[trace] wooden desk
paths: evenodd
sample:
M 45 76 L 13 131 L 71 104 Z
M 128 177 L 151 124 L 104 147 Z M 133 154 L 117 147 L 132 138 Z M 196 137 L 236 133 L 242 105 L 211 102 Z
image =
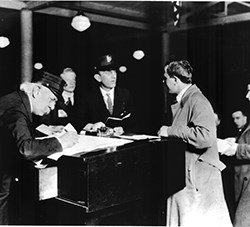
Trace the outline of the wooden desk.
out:
M 80 153 L 73 156 L 63 156 L 57 161 L 58 175 L 58 197 L 36 203 L 36 217 L 32 223 L 13 223 L 16 224 L 46 224 L 53 225 L 57 224 L 64 225 L 165 225 L 165 203 L 168 196 L 181 189 L 185 186 L 185 159 L 184 155 L 185 145 L 182 141 L 174 139 L 151 142 L 147 141 L 137 141 L 123 146 L 110 148 L 82 154 Z
M 58 197 L 61 201 L 84 210 L 85 221 L 78 224 L 103 224 L 103 216 L 110 216 L 110 220 L 107 224 L 113 224 L 118 225 L 125 223 L 120 220 L 113 222 L 111 215 L 114 221 L 116 215 L 132 211 L 132 213 L 140 213 L 141 217 L 128 221 L 125 225 L 146 225 L 148 220 L 148 225 L 160 225 L 165 224 L 165 201 L 168 196 L 181 189 L 185 186 L 185 165 L 184 156 L 185 144 L 179 140 L 165 140 L 153 142 L 145 141 L 140 141 L 125 145 L 117 148 L 102 150 L 85 154 L 79 154 L 71 157 L 65 156 L 61 157 L 58 161 Z M 143 205 L 143 209 L 139 208 L 139 204 Z

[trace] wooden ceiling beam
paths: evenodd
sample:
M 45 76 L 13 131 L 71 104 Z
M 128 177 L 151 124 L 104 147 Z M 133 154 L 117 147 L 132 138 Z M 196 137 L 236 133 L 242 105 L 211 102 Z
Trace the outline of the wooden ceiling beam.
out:
M 189 12 L 181 16 L 181 19 L 184 20 L 185 20 L 191 16 L 192 16 L 202 11 L 203 10 L 204 10 L 213 6 L 220 3 L 221 2 L 210 2 L 206 4 L 201 6 L 202 7 L 195 8 L 197 9 L 192 10 Z
M 96 2 L 84 1 L 78 1 L 73 3 L 65 2 L 56 3 L 55 5 L 59 8 L 62 8 L 76 10 L 83 10 L 83 11 L 95 14 L 111 16 L 113 17 L 127 19 L 141 21 L 146 21 L 147 17 L 146 13 L 141 11 L 128 9 L 126 8 L 119 7 L 112 5 L 105 4 L 100 1 Z
M 16 1 L 0 1 L 0 8 L 4 8 L 17 10 L 21 10 L 21 9 L 26 7 L 26 4 L 24 2 Z
M 167 27 L 165 26 L 161 28 L 161 31 L 170 33 L 175 32 L 193 29 L 197 28 L 210 26 L 223 25 L 235 23 L 250 21 L 250 12 L 248 13 L 242 13 L 234 15 L 225 15 L 218 18 L 212 19 L 207 20 L 209 21 L 201 21 L 200 23 L 194 24 L 190 24 L 183 22 L 180 25 L 180 27 L 176 27 L 172 25 L 171 27 Z
M 234 2 L 236 3 L 247 7 L 250 8 L 250 4 L 245 2 Z
M 26 1 L 26 6 L 27 6 L 26 8 L 33 11 L 38 10 L 43 8 L 47 8 L 49 6 L 55 3 L 57 1 Z
M 151 27 L 146 23 L 129 20 L 121 18 L 112 17 L 104 15 L 87 12 L 85 14 L 90 20 L 92 22 L 102 23 L 114 25 L 127 27 L 140 29 L 145 30 L 156 29 L 154 30 L 158 29 L 154 27 L 153 28 Z M 40 13 L 50 15 L 55 15 L 65 17 L 72 17 L 76 15 L 77 11 L 78 10 L 64 9 L 50 6 L 52 7 L 36 10 L 35 13 Z

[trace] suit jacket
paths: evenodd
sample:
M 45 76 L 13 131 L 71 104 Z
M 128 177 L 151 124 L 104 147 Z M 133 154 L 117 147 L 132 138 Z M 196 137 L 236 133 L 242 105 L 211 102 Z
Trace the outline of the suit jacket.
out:
M 62 151 L 62 146 L 56 138 L 53 138 L 41 140 L 35 139 L 37 135 L 32 123 L 31 106 L 27 95 L 23 91 L 18 91 L 4 96 L 0 98 L 0 171 L 0 224 L 8 224 L 8 214 L 7 210 L 10 190 L 11 186 L 11 179 L 14 174 L 19 180 L 16 184 L 24 181 L 20 179 L 26 178 L 24 172 L 31 174 L 29 167 L 34 165 L 30 160 L 40 159 L 53 153 Z M 29 185 L 26 186 L 29 190 Z M 30 191 L 26 192 L 30 194 Z M 26 172 L 27 168 L 28 172 Z
M 236 151 L 236 164 L 234 168 L 235 170 L 234 182 L 235 194 L 236 203 L 237 205 L 235 215 L 234 225 L 237 226 L 241 227 L 246 226 L 250 226 L 250 219 L 248 211 L 249 211 L 250 207 L 250 123 L 246 128 L 240 135 L 237 139 L 236 142 L 239 144 Z
M 186 187 L 172 196 L 168 200 L 168 204 L 167 226 L 175 225 L 200 226 L 205 223 L 209 226 L 231 226 L 229 214 L 223 192 L 221 176 L 221 170 L 226 166 L 220 162 L 217 148 L 216 129 L 212 107 L 209 102 L 196 85 L 192 85 L 184 94 L 180 102 L 172 105 L 173 120 L 171 125 L 168 129 L 168 133 L 169 137 L 175 137 L 180 138 L 187 143 L 187 148 L 185 153 L 186 165 Z
M 113 114 L 111 115 L 107 108 L 101 92 L 99 86 L 95 86 L 89 93 L 85 94 L 82 101 L 77 108 L 79 111 L 77 116 L 75 119 L 75 126 L 79 132 L 87 123 L 92 123 L 101 122 L 105 123 L 108 117 L 112 116 L 115 117 L 120 117 L 124 113 L 131 113 L 131 117 L 130 117 L 121 124 L 116 126 L 123 126 L 125 131 L 132 130 L 133 108 L 132 101 L 128 90 L 122 88 L 116 87 L 114 93 L 114 101 Z
M 22 155 L 25 159 L 32 160 L 36 160 L 57 152 L 62 151 L 62 146 L 56 138 L 52 138 L 41 140 L 35 139 L 38 134 L 33 126 L 32 119 L 31 109 L 29 100 L 27 95 L 23 91 L 18 91 L 7 95 L 0 98 L 0 131 L 1 135 L 0 150 L 1 154 L 4 154 L 8 152 L 12 152 L 8 149 L 9 146 L 14 147 L 18 150 L 18 153 Z M 2 138 L 9 138 L 5 139 Z

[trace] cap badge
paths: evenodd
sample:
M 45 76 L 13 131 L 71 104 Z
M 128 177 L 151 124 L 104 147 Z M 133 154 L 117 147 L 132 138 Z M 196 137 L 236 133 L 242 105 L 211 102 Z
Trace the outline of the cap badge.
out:
M 108 55 L 107 58 L 107 62 L 111 62 L 112 61 L 112 57 Z

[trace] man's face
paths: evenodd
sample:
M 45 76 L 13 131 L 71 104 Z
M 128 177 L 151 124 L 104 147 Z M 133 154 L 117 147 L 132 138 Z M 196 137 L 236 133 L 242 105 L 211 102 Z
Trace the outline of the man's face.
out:
M 106 88 L 111 89 L 115 87 L 116 85 L 117 78 L 117 74 L 115 70 L 110 70 L 108 71 L 99 71 L 100 79 L 103 87 Z
M 173 94 L 177 94 L 176 79 L 172 77 L 169 76 L 166 70 L 165 69 L 164 77 L 165 83 L 168 88 L 169 93 Z
M 247 121 L 247 117 L 243 115 L 244 114 L 240 111 L 237 111 L 233 113 L 232 116 L 233 119 L 235 124 L 236 124 L 237 128 L 239 129 L 243 128 Z
M 67 71 L 69 72 L 63 72 L 65 73 L 61 74 L 61 77 L 66 83 L 64 87 L 64 90 L 70 92 L 74 92 L 74 91 L 76 87 L 76 74 L 73 72 Z
M 33 108 L 33 113 L 37 115 L 42 116 L 46 114 L 49 114 L 51 110 L 53 110 L 55 107 L 55 103 L 56 105 L 57 98 L 47 87 L 41 86 L 38 93 L 37 94 L 33 100 L 33 104 L 32 102 Z
M 248 84 L 247 87 L 247 92 L 246 97 L 250 102 L 250 84 Z

